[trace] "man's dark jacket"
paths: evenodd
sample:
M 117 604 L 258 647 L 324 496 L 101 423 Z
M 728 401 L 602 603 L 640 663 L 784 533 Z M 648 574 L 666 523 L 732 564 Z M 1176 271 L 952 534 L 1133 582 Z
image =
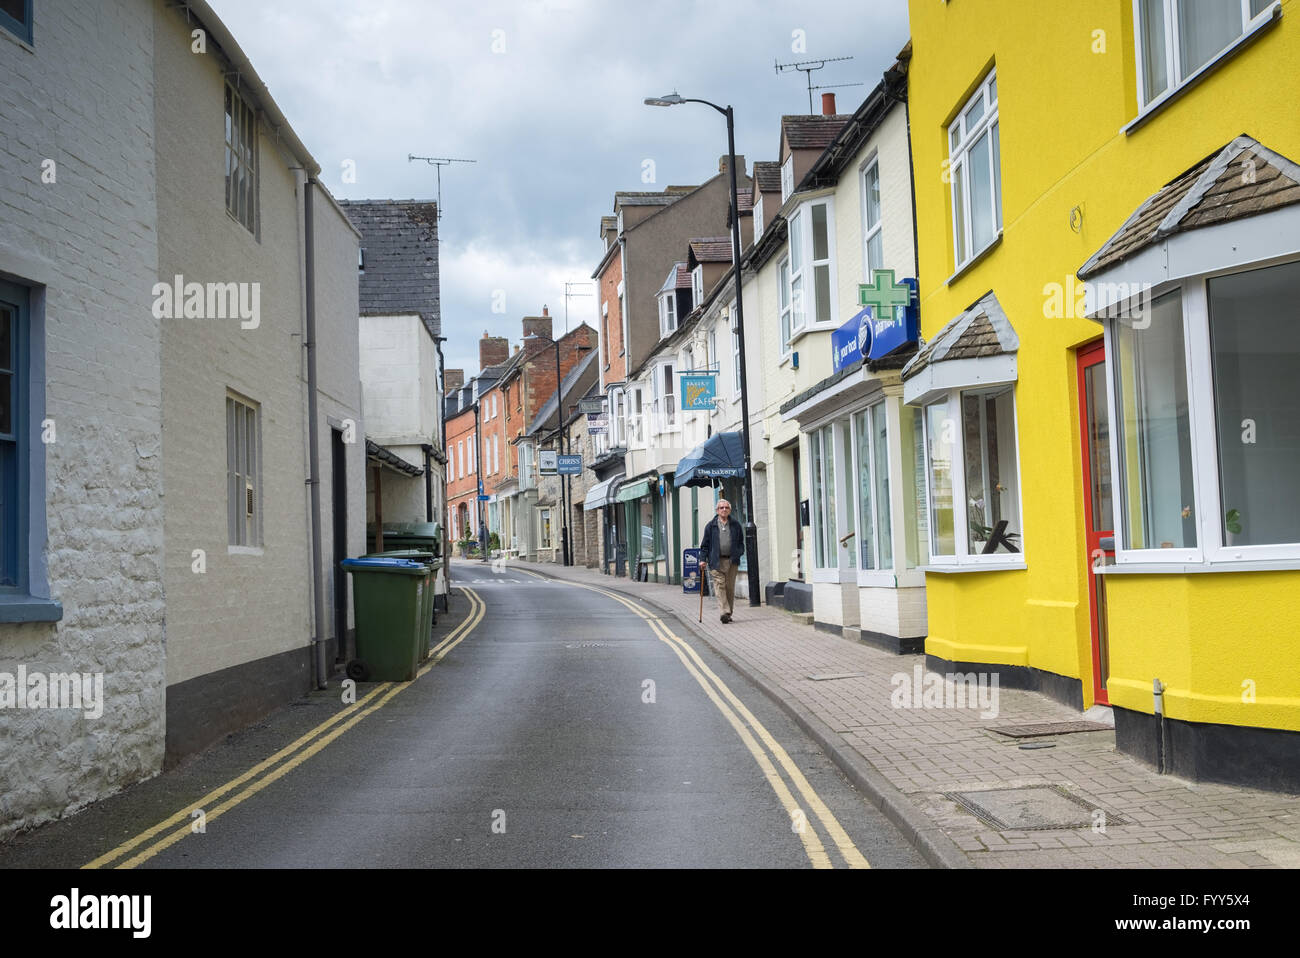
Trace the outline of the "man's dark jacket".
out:
M 707 559 L 708 569 L 717 570 L 720 564 L 718 517 L 714 516 L 705 526 L 700 546 L 701 552 Z M 743 531 L 741 525 L 735 518 L 731 516 L 729 523 L 731 538 L 731 560 L 733 564 L 737 563 L 743 554 L 745 548 Z

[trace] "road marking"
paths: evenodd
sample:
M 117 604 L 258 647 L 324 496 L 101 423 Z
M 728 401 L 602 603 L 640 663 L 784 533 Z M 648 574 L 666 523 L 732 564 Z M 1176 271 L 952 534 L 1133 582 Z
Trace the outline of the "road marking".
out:
M 413 683 L 388 683 L 379 685 L 360 700 L 314 728 L 267 759 L 164 820 L 83 866 L 87 869 L 97 869 L 115 860 L 174 825 L 183 822 L 180 827 L 152 846 L 113 867 L 122 869 L 133 868 L 190 834 L 189 813 L 195 808 L 202 808 L 281 762 L 279 767 L 211 810 L 205 812 L 205 821 L 210 822 L 244 801 L 304 762 L 363 719 L 381 708 Z M 416 673 L 417 680 L 429 671 L 482 621 L 487 606 L 474 591 L 461 586 L 471 601 L 471 614 L 432 650 L 430 660 Z M 350 715 L 348 721 L 321 738 L 323 732 Z M 294 755 L 303 746 L 313 742 L 310 746 Z
M 719 691 L 752 728 L 789 776 L 804 799 L 828 833 L 841 856 L 850 868 L 869 868 L 869 863 L 781 745 L 708 666 L 688 643 L 672 632 L 660 617 L 633 600 L 601 588 L 567 580 L 551 580 L 593 591 L 611 598 L 628 608 L 651 625 L 660 639 L 675 649 L 681 649 L 717 687 Z M 542 578 L 541 574 L 528 570 L 520 570 Z

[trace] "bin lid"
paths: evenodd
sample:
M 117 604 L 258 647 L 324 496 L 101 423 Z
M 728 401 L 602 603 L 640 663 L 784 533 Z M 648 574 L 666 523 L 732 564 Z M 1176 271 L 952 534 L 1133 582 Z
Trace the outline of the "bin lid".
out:
M 350 558 L 343 560 L 340 564 L 343 569 L 350 571 L 365 571 L 426 572 L 426 564 L 409 559 L 396 557 L 377 557 Z

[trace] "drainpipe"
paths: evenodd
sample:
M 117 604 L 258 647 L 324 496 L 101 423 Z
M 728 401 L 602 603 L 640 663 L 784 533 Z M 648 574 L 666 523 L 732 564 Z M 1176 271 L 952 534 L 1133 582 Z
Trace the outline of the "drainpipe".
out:
M 321 511 L 320 494 L 316 335 L 316 321 L 313 189 L 319 181 L 309 175 L 305 188 L 305 293 L 307 332 L 306 339 L 308 386 L 309 469 L 308 483 L 310 488 L 313 601 L 313 642 L 315 670 L 315 685 L 318 690 L 325 689 L 328 676 L 325 641 L 323 636 L 324 604 L 322 573 Z
M 450 554 L 448 493 L 447 486 L 447 467 L 444 462 L 442 477 L 442 543 L 441 552 L 443 559 L 443 573 L 446 580 L 446 589 L 444 611 L 449 612 L 450 590 Z M 437 393 L 439 405 L 439 430 L 438 439 L 439 447 L 445 452 L 447 448 L 445 429 L 446 398 L 445 389 L 445 357 L 441 346 L 448 337 L 440 336 L 434 338 L 435 346 L 439 362 L 439 380 L 440 388 Z M 428 468 L 428 461 L 426 457 L 426 476 Z M 431 514 L 428 521 L 432 521 Z

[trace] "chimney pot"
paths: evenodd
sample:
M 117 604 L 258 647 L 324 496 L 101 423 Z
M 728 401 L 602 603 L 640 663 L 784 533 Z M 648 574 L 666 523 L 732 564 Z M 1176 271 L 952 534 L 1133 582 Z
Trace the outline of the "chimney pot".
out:
M 823 115 L 829 116 L 836 115 L 835 94 L 828 92 L 822 94 L 822 111 Z

